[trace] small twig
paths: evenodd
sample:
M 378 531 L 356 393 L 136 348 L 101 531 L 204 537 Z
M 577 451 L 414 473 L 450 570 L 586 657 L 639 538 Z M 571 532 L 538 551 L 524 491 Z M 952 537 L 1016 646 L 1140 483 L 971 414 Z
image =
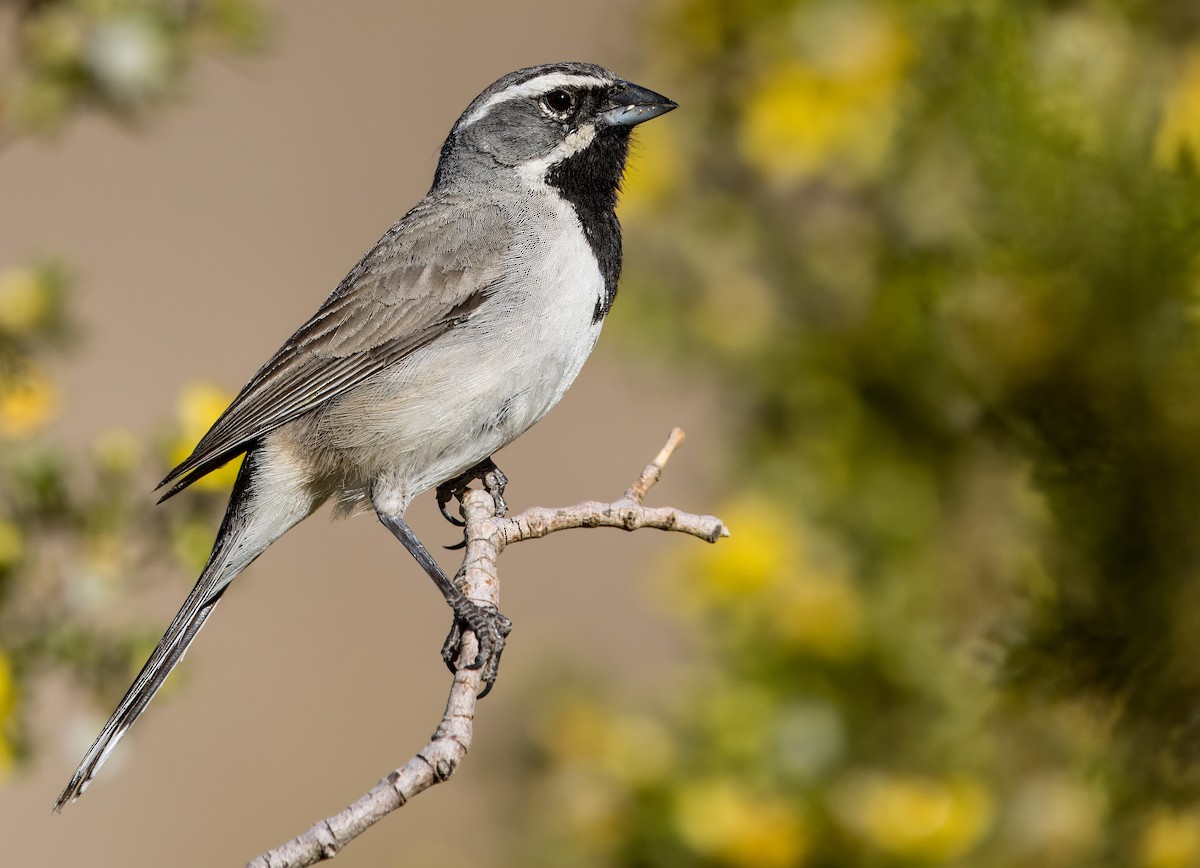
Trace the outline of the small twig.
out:
M 510 518 L 495 517 L 495 502 L 487 491 L 471 489 L 462 497 L 462 513 L 466 523 L 466 550 L 463 566 L 457 578 L 468 597 L 477 603 L 499 607 L 498 557 L 508 543 L 539 538 L 558 530 L 583 527 L 616 527 L 631 531 L 643 527 L 688 533 L 711 542 L 729 534 L 723 523 L 714 516 L 698 516 L 671 508 L 646 508 L 642 502 L 685 435 L 676 427 L 660 452 L 619 500 L 609 504 L 590 501 L 559 509 L 532 508 Z M 321 821 L 296 838 L 254 859 L 247 868 L 297 868 L 332 858 L 355 837 L 429 787 L 448 779 L 470 748 L 477 695 L 481 682 L 481 671 L 459 668 L 453 679 L 446 710 L 432 739 L 412 759 L 391 773 L 364 796 L 334 816 Z M 459 660 L 473 660 L 478 650 L 475 635 L 466 632 Z
M 640 476 L 625 493 L 626 498 L 641 504 L 649 490 L 660 480 L 662 471 L 678 446 L 682 444 L 686 436 L 682 428 L 674 427 L 671 432 L 666 443 L 652 462 L 644 468 Z

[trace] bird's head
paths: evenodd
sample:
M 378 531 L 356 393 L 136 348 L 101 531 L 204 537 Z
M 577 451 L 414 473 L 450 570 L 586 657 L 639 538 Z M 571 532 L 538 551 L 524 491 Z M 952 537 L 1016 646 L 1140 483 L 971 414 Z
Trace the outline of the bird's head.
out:
M 459 175 L 491 174 L 533 182 L 546 181 L 557 186 L 583 186 L 600 195 L 616 193 L 624 169 L 632 127 L 677 108 L 672 100 L 622 79 L 603 67 L 588 63 L 568 62 L 521 69 L 502 77 L 473 100 L 455 124 L 443 148 L 434 185 Z

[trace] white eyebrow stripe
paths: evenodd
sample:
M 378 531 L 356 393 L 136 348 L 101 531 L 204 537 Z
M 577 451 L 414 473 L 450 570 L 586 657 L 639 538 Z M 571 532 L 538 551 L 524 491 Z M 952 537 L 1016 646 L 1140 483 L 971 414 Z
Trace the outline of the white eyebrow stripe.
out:
M 554 89 L 573 86 L 594 87 L 600 86 L 607 87 L 615 84 L 613 80 L 590 75 L 572 74 L 558 72 L 543 74 L 530 80 L 510 87 L 494 95 L 458 125 L 458 129 L 464 129 L 485 117 L 495 105 L 503 102 L 544 93 Z

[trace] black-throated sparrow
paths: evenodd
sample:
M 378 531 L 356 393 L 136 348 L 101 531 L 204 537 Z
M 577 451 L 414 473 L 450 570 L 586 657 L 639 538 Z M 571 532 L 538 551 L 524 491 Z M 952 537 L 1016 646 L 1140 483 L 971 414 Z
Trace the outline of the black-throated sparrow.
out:
M 468 106 L 445 140 L 430 192 L 371 248 L 317 311 L 254 376 L 185 461 L 167 475 L 165 499 L 240 454 L 246 453 L 208 563 L 191 593 L 55 804 L 55 810 L 77 797 L 177 664 L 233 578 L 280 536 L 331 497 L 338 515 L 369 505 L 435 581 L 455 613 L 447 660 L 464 628 L 477 633 L 487 689 L 493 681 L 509 623 L 500 613 L 474 605 L 443 572 L 401 517 L 414 496 L 436 485 L 443 505 L 450 491 L 469 478 L 482 478 L 500 494 L 504 481 L 489 456 L 533 426 L 562 397 L 590 353 L 616 293 L 621 261 L 620 229 L 614 210 L 633 126 L 677 107 L 674 102 L 591 64 L 568 62 L 518 70 L 493 83 Z

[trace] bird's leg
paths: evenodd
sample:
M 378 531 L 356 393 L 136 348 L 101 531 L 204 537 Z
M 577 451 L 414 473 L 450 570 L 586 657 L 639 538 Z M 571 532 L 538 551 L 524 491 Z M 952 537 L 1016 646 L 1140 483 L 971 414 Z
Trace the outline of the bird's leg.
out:
M 486 491 L 492 496 L 496 506 L 496 517 L 503 517 L 507 512 L 507 505 L 504 499 L 504 493 L 508 479 L 489 457 L 462 473 L 438 486 L 436 493 L 439 509 L 447 520 L 458 526 L 464 526 L 464 522 L 459 518 L 450 514 L 446 508 L 451 499 L 461 499 L 471 482 L 477 479 L 481 481 Z
M 511 621 L 493 608 L 480 605 L 468 599 L 457 584 L 448 577 L 402 518 L 379 513 L 380 520 L 401 542 L 439 588 L 454 614 L 454 621 L 442 649 L 442 658 L 452 673 L 456 671 L 454 662 L 460 651 L 463 633 L 468 630 L 474 633 L 479 643 L 479 650 L 475 659 L 465 668 L 482 670 L 482 680 L 485 686 L 479 697 L 487 696 L 496 680 L 501 655 L 512 626 Z

